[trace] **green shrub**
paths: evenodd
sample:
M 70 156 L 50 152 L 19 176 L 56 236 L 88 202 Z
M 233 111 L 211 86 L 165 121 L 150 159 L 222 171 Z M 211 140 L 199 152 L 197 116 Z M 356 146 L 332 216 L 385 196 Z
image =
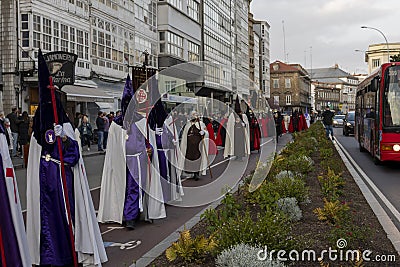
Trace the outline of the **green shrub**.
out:
M 263 215 L 258 214 L 254 222 L 248 211 L 243 214 L 240 214 L 224 223 L 215 233 L 215 237 L 218 242 L 218 246 L 220 251 L 231 247 L 238 244 L 243 243 L 258 247 L 259 246 L 263 247 L 266 246 L 271 249 L 279 250 L 280 249 L 285 249 L 290 250 L 294 248 L 295 244 L 294 239 L 290 236 L 291 228 L 290 223 L 283 213 L 274 212 L 270 209 L 267 209 Z
M 240 243 L 240 244 L 233 246 L 232 248 L 226 249 L 217 257 L 216 262 L 217 267 L 250 267 L 284 267 L 285 265 L 276 260 L 270 260 L 268 256 L 266 260 L 262 261 L 258 259 L 258 252 L 264 249 L 254 247 L 247 244 Z
M 305 202 L 308 198 L 308 187 L 306 187 L 305 182 L 301 179 L 295 178 L 284 177 L 280 179 L 276 179 L 272 181 L 264 181 L 262 185 L 255 191 L 251 193 L 246 193 L 246 198 L 248 202 L 259 205 L 262 209 L 266 209 L 275 205 L 277 200 L 281 198 L 292 197 L 296 198 L 297 202 Z
M 329 168 L 328 167 L 328 172 L 326 176 L 318 176 L 318 179 L 321 185 L 321 189 L 323 194 L 327 199 L 332 200 L 338 200 L 339 198 L 342 194 L 342 190 L 344 186 L 345 182 L 343 178 L 342 178 L 340 174 L 335 174 L 335 172 Z
M 305 183 L 302 179 L 294 178 L 296 179 L 287 178 L 283 178 L 278 180 L 276 180 L 271 183 L 270 182 L 271 187 L 270 190 L 274 191 L 272 192 L 277 192 L 281 198 L 292 197 L 296 198 L 297 202 L 301 202 L 305 201 L 308 196 L 308 188 Z
M 277 205 L 278 209 L 284 213 L 289 219 L 291 221 L 299 221 L 302 217 L 302 212 L 300 208 L 296 199 L 297 198 L 290 197 L 292 198 L 282 198 L 277 201 Z
M 338 201 L 340 200 L 333 201 L 329 201 L 324 198 L 324 207 L 322 208 L 316 208 L 313 212 L 317 215 L 319 220 L 323 221 L 327 221 L 333 225 L 335 225 L 343 221 L 347 214 L 346 213 L 349 209 L 348 205 L 345 203 L 343 204 Z
M 187 263 L 194 262 L 194 261 L 198 262 L 205 258 L 206 255 L 212 253 L 215 249 L 217 245 L 213 238 L 214 237 L 206 238 L 203 235 L 192 238 L 190 234 L 189 230 L 185 230 L 180 233 L 180 237 L 177 242 L 175 242 L 165 251 L 167 259 L 171 262 L 177 260 L 181 260 Z
M 240 203 L 237 203 L 235 199 L 231 193 L 227 193 L 224 198 L 221 202 L 222 206 L 218 210 L 212 209 L 208 209 L 201 215 L 201 219 L 205 220 L 207 224 L 207 230 L 211 233 L 215 232 L 222 224 L 231 218 L 237 216 L 241 207 Z
M 286 170 L 279 172 L 275 177 L 276 179 L 289 178 L 294 178 L 294 175 L 292 171 L 287 171 Z

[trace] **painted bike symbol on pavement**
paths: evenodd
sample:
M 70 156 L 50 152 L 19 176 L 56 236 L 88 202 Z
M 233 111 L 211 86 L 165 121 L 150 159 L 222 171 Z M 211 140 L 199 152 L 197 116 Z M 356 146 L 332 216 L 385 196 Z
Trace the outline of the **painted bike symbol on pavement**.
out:
M 125 250 L 129 250 L 138 247 L 141 243 L 141 241 L 139 240 L 133 240 L 125 243 L 113 242 L 104 242 L 104 246 L 107 248 L 108 247 L 118 247 L 122 250 L 127 249 Z

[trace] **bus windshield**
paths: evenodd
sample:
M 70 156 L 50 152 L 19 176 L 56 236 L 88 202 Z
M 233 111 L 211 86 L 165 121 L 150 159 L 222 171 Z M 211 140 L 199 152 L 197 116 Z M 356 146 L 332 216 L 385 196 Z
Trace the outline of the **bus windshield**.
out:
M 386 70 L 385 79 L 384 104 L 383 110 L 384 110 L 383 118 L 383 123 L 385 127 L 400 127 L 400 66 L 391 66 Z

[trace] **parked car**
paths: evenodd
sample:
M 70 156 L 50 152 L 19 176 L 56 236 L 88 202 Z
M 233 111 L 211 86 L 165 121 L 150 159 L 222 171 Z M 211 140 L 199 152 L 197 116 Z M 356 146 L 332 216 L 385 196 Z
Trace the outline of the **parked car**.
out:
M 343 135 L 347 136 L 350 134 L 354 134 L 355 116 L 355 111 L 351 111 L 349 112 L 348 112 L 343 121 Z
M 343 125 L 343 121 L 345 117 L 345 115 L 335 115 L 333 119 L 333 127 L 342 127 Z

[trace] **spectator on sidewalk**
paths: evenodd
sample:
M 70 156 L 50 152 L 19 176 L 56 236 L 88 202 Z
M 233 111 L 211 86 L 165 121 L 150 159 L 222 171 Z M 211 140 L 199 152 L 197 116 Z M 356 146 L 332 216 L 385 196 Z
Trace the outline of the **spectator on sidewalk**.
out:
M 103 117 L 103 112 L 101 111 L 98 112 L 98 118 L 97 116 L 96 122 L 98 138 L 98 151 L 104 151 L 103 146 L 104 133 L 105 121 Z
M 10 114 L 6 115 L 10 122 L 10 127 L 13 139 L 13 149 L 11 155 L 13 157 L 17 156 L 18 144 L 18 126 L 20 122 L 20 121 L 18 118 L 18 108 L 14 107 L 13 109 L 12 107 L 12 111 Z
M 114 113 L 112 110 L 107 116 L 107 117 L 109 121 L 110 126 L 111 124 L 111 123 L 114 119 Z
M 110 122 L 107 116 L 106 112 L 103 113 L 104 124 L 104 128 L 103 145 L 103 149 L 106 149 L 107 145 L 108 135 L 109 130 Z
M 92 131 L 92 127 L 89 122 L 87 117 L 85 116 L 82 117 L 82 122 L 78 129 L 80 133 L 81 137 L 81 144 L 82 148 L 86 143 L 88 146 L 87 150 L 90 151 L 90 145 L 93 133 Z
M 79 112 L 76 112 L 74 120 L 74 128 L 78 128 L 80 126 L 83 115 Z
M 4 128 L 2 129 L 6 129 L 5 122 L 6 119 L 3 111 L 0 111 L 0 125 Z M 9 148 L 12 143 L 12 140 L 9 134 L 5 134 L 7 142 L 7 145 Z M 8 118 L 7 121 L 9 122 Z
M 10 153 L 11 155 L 11 151 L 12 153 L 14 146 L 13 148 L 14 142 L 13 137 L 10 126 L 10 122 L 8 118 L 5 118 L 4 122 L 6 134 L 7 137 L 8 135 L 8 141 L 9 139 L 8 145 Z
M 331 134 L 332 140 L 334 140 L 333 133 L 333 121 L 334 113 L 331 111 L 329 106 L 326 106 L 325 110 L 322 114 L 322 121 L 326 130 L 326 137 L 329 138 L 329 133 Z
M 19 143 L 21 146 L 22 147 L 28 144 L 30 138 L 29 134 L 30 120 L 27 111 L 24 111 L 21 116 L 20 121 L 21 121 L 18 128 L 19 134 Z M 22 158 L 24 156 L 23 154 Z

